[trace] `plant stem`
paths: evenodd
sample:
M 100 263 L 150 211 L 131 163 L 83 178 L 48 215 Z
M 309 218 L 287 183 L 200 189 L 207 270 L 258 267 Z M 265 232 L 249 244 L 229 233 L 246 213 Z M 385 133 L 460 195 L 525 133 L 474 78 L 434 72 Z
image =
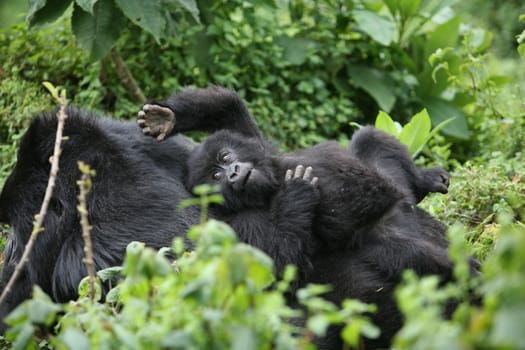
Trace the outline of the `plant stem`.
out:
M 134 96 L 136 102 L 140 103 L 144 103 L 146 100 L 145 96 L 134 78 L 127 65 L 120 54 L 120 53 L 114 46 L 110 52 L 110 56 L 117 74 L 130 93 Z

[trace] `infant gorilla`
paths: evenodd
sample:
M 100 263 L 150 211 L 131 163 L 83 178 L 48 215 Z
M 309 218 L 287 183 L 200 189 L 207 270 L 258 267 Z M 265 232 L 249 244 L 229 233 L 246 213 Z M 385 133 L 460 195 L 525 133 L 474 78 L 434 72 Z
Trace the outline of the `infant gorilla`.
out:
M 398 277 L 403 269 L 410 268 L 423 273 L 450 274 L 450 263 L 447 257 L 444 227 L 414 206 L 427 194 L 434 191 L 447 192 L 449 175 L 442 168 L 421 169 L 415 166 L 405 148 L 398 141 L 384 133 L 371 127 L 366 127 L 355 133 L 348 151 L 335 142 L 325 142 L 310 148 L 288 153 L 280 153 L 263 137 L 240 98 L 229 90 L 215 87 L 203 90 L 193 90 L 191 99 L 180 93 L 164 104 L 147 104 L 139 114 L 139 124 L 143 126 L 145 133 L 163 138 L 178 127 L 183 131 L 189 115 L 178 116 L 177 109 L 200 100 L 194 96 L 207 96 L 204 106 L 213 102 L 214 110 L 196 106 L 203 130 L 213 130 L 219 118 L 231 118 L 229 129 L 217 131 L 196 147 L 188 161 L 186 186 L 190 189 L 199 184 L 218 184 L 226 202 L 220 207 L 214 208 L 214 215 L 232 226 L 242 240 L 267 252 L 274 260 L 278 273 L 287 264 L 295 264 L 302 275 L 311 269 L 311 257 L 322 252 L 358 249 L 364 245 L 374 245 L 369 261 L 386 277 Z M 431 228 L 438 231 L 435 245 L 423 240 L 415 240 L 413 232 L 405 234 L 406 228 L 384 227 L 390 225 L 403 225 L 415 230 Z

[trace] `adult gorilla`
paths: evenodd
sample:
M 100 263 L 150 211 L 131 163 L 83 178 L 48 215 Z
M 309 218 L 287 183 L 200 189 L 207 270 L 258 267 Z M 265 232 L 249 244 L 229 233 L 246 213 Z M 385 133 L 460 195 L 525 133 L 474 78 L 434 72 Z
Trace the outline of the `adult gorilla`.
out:
M 134 239 L 153 247 L 170 246 L 173 237 L 184 235 L 188 227 L 198 221 L 198 209 L 192 208 L 181 211 L 177 209 L 178 202 L 190 195 L 183 184 L 186 178 L 186 163 L 194 144 L 179 133 L 194 130 L 212 131 L 226 129 L 260 136 L 260 132 L 240 98 L 233 92 L 219 88 L 205 89 L 187 90 L 175 95 L 164 104 L 152 104 L 147 112 L 148 118 L 158 121 L 150 126 L 157 130 L 148 130 L 160 139 L 169 134 L 175 135 L 160 143 L 151 138 L 145 137 L 133 122 L 116 121 L 69 107 L 64 133 L 67 138 L 63 143 L 59 175 L 49 210 L 44 222 L 45 231 L 39 235 L 29 261 L 5 304 L 0 306 L 0 314 L 2 318 L 18 304 L 29 297 L 33 285 L 37 284 L 56 301 L 63 302 L 76 297 L 78 282 L 86 273 L 83 258 L 83 244 L 76 205 L 78 170 L 76 161 L 81 160 L 91 165 L 97 172 L 88 201 L 89 220 L 93 227 L 92 238 L 96 270 L 122 263 L 126 245 Z M 22 139 L 17 162 L 0 195 L 0 221 L 10 224 L 13 230 L 6 246 L 2 285 L 9 279 L 31 233 L 34 214 L 38 212 L 47 181 L 56 125 L 55 113 L 43 113 L 35 119 Z M 391 291 L 400 275 L 388 276 L 379 271 L 376 259 L 384 246 L 390 244 L 388 234 L 384 239 L 369 242 L 357 250 L 328 252 L 314 256 L 312 260 L 314 268 L 306 280 L 313 282 L 329 282 L 337 285 L 329 299 L 337 302 L 347 296 L 358 297 L 378 304 L 380 311 L 376 320 L 384 332 L 381 338 L 370 345 L 387 347 L 390 336 L 401 324 L 391 297 Z M 409 199 L 408 206 L 399 206 L 376 222 L 368 224 L 365 230 L 383 230 L 394 235 L 401 234 L 415 241 L 436 248 L 445 260 L 447 243 L 443 235 L 445 228 L 422 211 L 412 206 L 414 199 Z M 381 256 L 381 264 L 407 261 L 421 265 L 420 273 L 436 272 L 423 256 L 414 261 L 412 256 Z M 397 168 L 389 166 L 383 176 L 392 178 L 402 191 L 408 191 L 418 199 L 422 196 L 396 181 Z M 423 178 L 417 170 L 414 176 L 406 171 L 408 185 L 415 185 Z M 338 346 L 338 337 L 336 333 L 323 344 L 329 347 Z M 365 157 L 373 167 L 378 166 L 374 153 Z
M 0 307 L 0 321 L 23 300 L 30 298 L 33 285 L 38 285 L 56 301 L 63 302 L 76 298 L 79 281 L 87 274 L 83 260 L 83 243 L 77 208 L 78 187 L 76 182 L 80 177 L 77 161 L 81 160 L 91 166 L 96 172 L 88 199 L 89 221 L 93 227 L 91 232 L 96 270 L 121 264 L 127 244 L 132 241 L 141 241 L 154 248 L 170 246 L 174 236 L 184 236 L 190 226 L 199 222 L 199 208 L 177 209 L 179 202 L 190 196 L 184 185 L 187 158 L 195 144 L 184 136 L 177 135 L 162 143 L 144 135 L 135 122 L 119 121 L 69 107 L 65 128 L 56 187 L 43 223 L 44 230 L 38 237 L 28 262 L 7 299 Z M 0 194 L 0 222 L 11 225 L 13 233 L 9 238 L 4 253 L 4 265 L 0 282 L 2 291 L 21 257 L 32 231 L 34 215 L 39 212 L 47 183 L 57 124 L 56 111 L 39 114 L 32 122 L 21 141 L 17 161 Z M 178 106 L 176 114 L 187 122 L 177 126 L 175 131 L 200 130 L 210 115 L 216 116 L 214 127 L 220 129 L 230 127 L 234 122 L 257 129 L 253 121 L 245 118 L 247 111 L 236 95 L 218 93 L 222 98 L 215 98 L 217 90 L 186 90 L 174 97 Z M 5 325 L 0 322 L 0 332 L 5 331 Z

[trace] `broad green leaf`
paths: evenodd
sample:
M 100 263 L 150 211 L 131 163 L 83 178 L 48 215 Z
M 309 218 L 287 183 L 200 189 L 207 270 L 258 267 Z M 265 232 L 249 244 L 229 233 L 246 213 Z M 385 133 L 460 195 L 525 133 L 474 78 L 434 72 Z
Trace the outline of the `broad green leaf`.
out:
M 399 5 L 399 9 L 402 17 L 406 19 L 414 15 L 418 10 L 420 6 L 421 2 L 421 0 L 398 0 Z
M 396 123 L 388 114 L 383 111 L 380 111 L 377 116 L 376 119 L 375 123 L 375 127 L 397 138 L 399 135 L 400 130 L 396 124 Z
M 162 11 L 161 0 L 150 0 L 146 1 L 138 0 L 114 0 L 126 16 L 134 23 L 152 34 L 157 41 L 163 34 L 166 25 L 165 18 Z
M 291 63 L 293 65 L 300 65 L 304 63 L 311 53 L 312 50 L 315 49 L 316 44 L 314 41 L 307 39 L 298 37 L 280 36 L 275 39 L 276 43 L 283 48 L 283 57 L 284 61 Z
M 382 16 L 370 11 L 364 10 L 354 10 L 353 14 L 359 28 L 366 33 L 373 39 L 381 44 L 386 46 L 390 45 L 393 41 L 395 37 L 396 31 L 396 27 L 394 23 L 389 18 Z
M 362 66 L 349 66 L 348 71 L 354 85 L 363 89 L 375 99 L 381 109 L 389 113 L 395 103 L 396 97 L 393 91 L 395 90 L 395 84 L 385 72 Z
M 442 129 L 456 118 L 452 117 L 440 123 L 431 130 L 431 131 L 422 145 L 416 150 L 412 153 L 412 157 L 415 158 L 422 150 L 425 144 L 435 135 Z
M 48 296 L 47 300 L 43 299 L 33 299 L 29 301 L 30 305 L 29 319 L 30 319 L 32 323 L 48 325 L 52 322 L 55 318 L 56 313 L 60 310 L 59 306 L 54 304 Z
M 492 342 L 503 345 L 503 344 L 507 345 L 509 349 L 521 349 L 525 348 L 525 337 L 523 337 L 523 326 L 525 323 L 525 302 L 517 303 L 517 302 L 509 306 L 504 306 L 499 309 L 494 316 L 494 326 L 491 332 L 491 336 L 490 338 Z
M 458 16 L 456 16 L 451 19 L 437 27 L 435 30 L 428 35 L 426 45 L 427 52 L 430 56 L 430 54 L 436 52 L 439 48 L 456 47 L 459 36 L 459 29 L 461 22 L 461 18 Z
M 396 13 L 399 12 L 398 8 L 398 4 L 399 4 L 398 0 L 383 0 L 389 10 L 391 15 L 394 17 L 395 17 Z
M 22 325 L 17 331 L 16 338 L 12 344 L 13 349 L 18 350 L 23 350 L 28 349 L 35 348 L 34 343 L 33 336 L 34 330 L 34 326 L 27 322 Z M 33 347 L 29 346 L 33 345 Z
M 71 4 L 72 0 L 29 0 L 29 8 L 28 13 L 26 19 L 30 27 L 36 25 L 43 24 L 54 21 L 60 17 L 68 7 Z
M 231 328 L 232 346 L 232 350 L 255 350 L 259 348 L 257 342 L 258 338 L 258 334 L 256 334 L 254 329 L 246 326 L 239 326 Z
M 410 122 L 405 125 L 402 130 L 399 138 L 400 142 L 407 146 L 411 155 L 415 154 L 416 151 L 424 145 L 430 132 L 431 128 L 431 120 L 427 110 L 423 109 L 422 111 L 413 116 Z
M 434 97 L 424 97 L 422 100 L 424 106 L 427 110 L 431 118 L 433 124 L 436 125 L 441 123 L 451 118 L 455 118 L 442 129 L 443 133 L 449 136 L 464 140 L 468 140 L 470 136 L 470 132 L 467 123 L 466 118 L 462 111 L 456 107 L 453 103 Z
M 187 10 L 198 23 L 200 23 L 200 14 L 199 9 L 195 0 L 175 0 L 180 6 Z
M 88 337 L 82 332 L 75 328 L 69 327 L 61 334 L 58 337 L 65 346 L 68 349 L 83 350 L 87 350 L 91 349 L 90 343 Z
M 116 41 L 124 24 L 123 14 L 121 12 L 112 1 L 98 1 L 94 6 L 94 16 L 83 10 L 79 6 L 75 5 L 72 17 L 72 29 L 78 41 L 80 46 L 96 59 L 106 56 Z
M 470 48 L 476 50 L 472 53 L 485 51 L 488 47 L 489 48 L 492 42 L 493 34 L 490 32 L 480 28 L 474 28 L 470 30 L 467 35 L 466 35 L 468 39 L 468 43 L 467 43 Z
M 75 0 L 75 3 L 79 6 L 85 11 L 93 15 L 93 8 L 96 2 L 99 1 L 105 1 L 103 0 Z

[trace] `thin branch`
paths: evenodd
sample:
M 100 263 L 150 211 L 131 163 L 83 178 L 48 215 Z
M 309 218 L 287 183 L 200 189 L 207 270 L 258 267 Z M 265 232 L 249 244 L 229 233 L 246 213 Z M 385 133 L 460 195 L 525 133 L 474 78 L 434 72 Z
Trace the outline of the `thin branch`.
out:
M 22 256 L 0 297 L 0 304 L 3 303 L 9 293 L 11 292 L 15 282 L 19 277 L 23 270 L 25 265 L 29 259 L 30 254 L 37 238 L 38 234 L 44 230 L 43 225 L 44 218 L 47 212 L 52 195 L 54 189 L 59 168 L 59 160 L 61 149 L 61 145 L 64 125 L 67 118 L 66 110 L 67 102 L 66 98 L 63 95 L 60 99 L 60 107 L 57 113 L 57 118 L 58 120 L 50 173 L 44 197 L 39 214 L 35 216 L 35 221 L 31 235 L 26 245 Z
M 126 87 L 131 93 L 135 98 L 136 102 L 140 103 L 144 103 L 146 100 L 146 98 L 142 91 L 136 82 L 127 65 L 120 54 L 120 53 L 114 46 L 110 52 L 110 56 L 113 63 L 118 76 Z
M 77 183 L 79 187 L 79 197 L 78 195 L 79 204 L 77 208 L 81 216 L 80 220 L 82 231 L 82 235 L 84 242 L 84 252 L 85 256 L 83 260 L 86 266 L 89 278 L 89 295 L 91 300 L 95 301 L 95 286 L 96 280 L 93 256 L 93 252 L 90 232 L 92 228 L 88 221 L 87 194 L 91 188 L 91 178 L 94 174 L 94 171 L 90 169 L 88 165 L 81 162 L 79 162 L 79 168 L 82 173 L 81 179 Z

